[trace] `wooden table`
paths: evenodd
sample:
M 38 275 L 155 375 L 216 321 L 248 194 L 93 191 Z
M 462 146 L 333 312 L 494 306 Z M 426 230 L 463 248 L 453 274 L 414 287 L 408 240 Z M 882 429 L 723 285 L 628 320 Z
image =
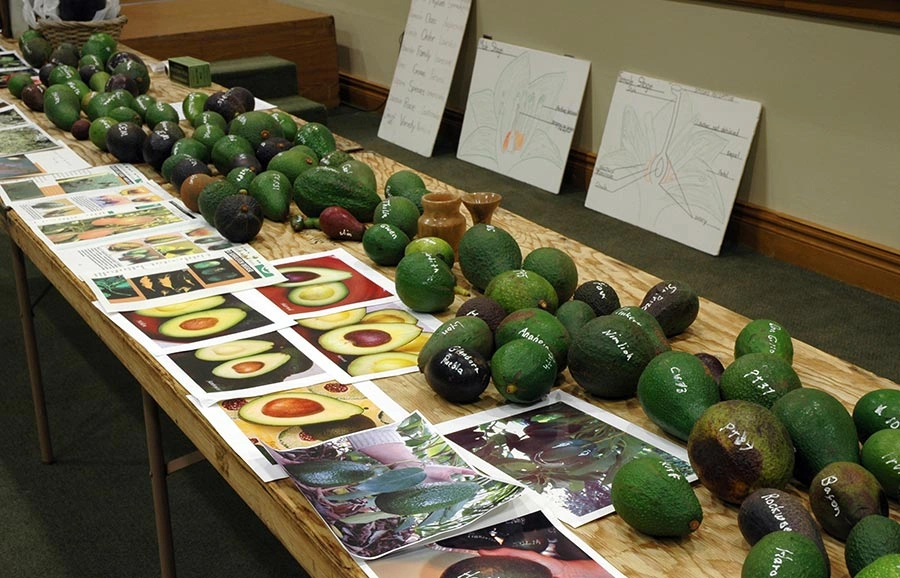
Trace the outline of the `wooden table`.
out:
M 160 60 L 180 56 L 191 56 L 209 61 L 264 55 L 278 56 L 294 62 L 297 67 L 297 78 L 300 95 L 330 107 L 339 105 L 339 88 L 337 51 L 334 18 L 330 15 L 287 5 L 275 0 L 255 0 L 248 2 L 224 2 L 217 0 L 164 0 L 144 2 L 122 3 L 121 13 L 129 18 L 120 39 L 132 48 Z
M 168 414 L 224 478 L 313 577 L 320 578 L 341 578 L 365 576 L 305 499 L 287 479 L 263 484 L 186 399 L 186 390 L 165 371 L 156 360 L 91 305 L 91 295 L 48 248 L 37 240 L 15 212 L 8 212 L 2 222 L 13 242 L 43 273 L 137 379 L 144 391 L 151 445 L 159 433 L 152 430 L 157 405 Z M 635 532 L 615 515 L 578 528 L 575 532 L 629 577 L 690 576 L 733 578 L 740 575 L 740 568 L 749 548 L 739 533 L 736 521 L 737 509 L 714 498 L 704 487 L 696 487 L 704 512 L 704 522 L 698 531 L 687 539 L 658 541 Z M 569 253 L 577 262 L 581 280 L 604 279 L 615 287 L 623 304 L 638 304 L 648 288 L 658 282 L 657 278 L 500 208 L 495 214 L 493 223 L 513 233 L 525 252 L 540 246 L 557 246 Z M 801 342 L 795 342 L 794 366 L 805 385 L 830 391 L 850 409 L 864 392 L 875 389 L 899 386 Z M 731 361 L 734 338 L 748 319 L 702 298 L 700 313 L 692 327 L 671 342 L 674 348 L 691 352 L 708 351 L 720 357 L 725 364 Z M 431 391 L 419 373 L 379 380 L 377 384 L 407 410 L 419 409 L 434 424 L 503 403 L 492 387 L 475 405 L 459 406 L 440 401 Z M 304 252 L 317 252 L 340 246 L 369 264 L 359 243 L 334 243 L 315 230 L 295 234 L 288 225 L 267 222 L 253 245 L 267 258 L 276 259 Z M 644 414 L 635 398 L 619 401 L 590 400 L 595 404 L 654 432 L 662 433 Z M 43 115 L 37 115 L 37 121 L 95 165 L 115 162 L 112 157 L 51 127 Z M 381 191 L 386 177 L 404 166 L 373 152 L 361 151 L 353 155 L 374 167 Z M 158 98 L 173 102 L 184 97 L 189 90 L 154 75 L 151 92 Z M 828 535 L 824 536 L 835 578 L 847 578 L 842 545 Z M 156 501 L 165 501 L 165 466 L 151 453 Z M 566 373 L 562 389 L 584 399 L 580 389 Z M 456 190 L 425 175 L 429 190 Z M 164 573 L 170 551 L 161 543 L 161 557 Z M 458 296 L 451 309 L 440 316 L 446 320 L 464 299 Z M 158 524 L 168 524 L 166 513 L 157 508 Z M 393 268 L 374 267 L 392 278 Z M 900 519 L 896 502 L 892 504 L 894 518 Z M 789 489 L 805 501 L 805 492 Z M 148 174 L 162 179 L 143 165 Z M 4 91 L 3 97 L 16 101 Z

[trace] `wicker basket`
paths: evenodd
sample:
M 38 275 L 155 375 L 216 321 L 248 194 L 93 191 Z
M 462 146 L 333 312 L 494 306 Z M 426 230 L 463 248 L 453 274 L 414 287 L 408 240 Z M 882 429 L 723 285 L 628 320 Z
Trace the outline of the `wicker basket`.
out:
M 118 39 L 124 26 L 127 22 L 127 16 L 121 15 L 115 18 L 97 21 L 53 21 L 47 20 L 39 21 L 35 29 L 43 35 L 54 47 L 63 42 L 69 42 L 79 46 L 85 42 L 92 34 L 102 32 L 110 34 L 113 38 Z

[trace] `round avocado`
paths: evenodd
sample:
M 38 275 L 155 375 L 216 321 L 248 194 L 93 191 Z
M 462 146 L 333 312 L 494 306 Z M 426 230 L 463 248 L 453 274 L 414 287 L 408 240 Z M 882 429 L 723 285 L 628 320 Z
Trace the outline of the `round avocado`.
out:
M 243 339 L 245 340 L 237 340 L 215 345 L 205 347 L 197 350 L 194 355 L 199 359 L 206 361 L 224 361 L 263 353 L 273 348 L 275 344 L 271 341 L 263 340 Z
M 287 280 L 277 285 L 281 287 L 297 287 L 328 282 L 342 281 L 351 277 L 352 273 L 342 270 L 323 267 L 299 266 L 282 267 L 279 270 Z
M 244 420 L 262 425 L 281 426 L 305 426 L 321 423 L 333 423 L 362 414 L 363 410 L 361 406 L 320 394 L 296 391 L 288 391 L 261 396 L 248 402 L 239 409 L 239 416 Z
M 421 333 L 422 329 L 416 325 L 391 323 L 368 323 L 366 324 L 357 324 L 339 328 L 329 331 L 320 336 L 318 342 L 320 346 L 326 350 L 339 355 L 364 355 L 387 352 L 406 344 L 414 339 Z
M 288 363 L 291 359 L 291 354 L 282 352 L 270 352 L 230 359 L 212 369 L 212 374 L 220 378 L 233 379 L 244 379 L 270 372 Z
M 491 374 L 487 359 L 474 349 L 467 349 L 461 346 L 454 345 L 438 351 L 431 357 L 425 367 L 424 373 L 426 381 L 432 389 L 445 400 L 456 403 L 470 403 L 476 401 L 485 390 L 490 382 Z
M 319 283 L 295 287 L 289 292 L 287 297 L 289 301 L 300 306 L 313 307 L 319 307 L 336 303 L 347 297 L 349 293 L 347 286 L 341 281 Z
M 170 318 L 159 326 L 158 331 L 161 335 L 171 338 L 190 340 L 215 334 L 232 328 L 246 318 L 247 312 L 243 309 L 235 307 L 228 307 L 219 309 L 198 311 Z

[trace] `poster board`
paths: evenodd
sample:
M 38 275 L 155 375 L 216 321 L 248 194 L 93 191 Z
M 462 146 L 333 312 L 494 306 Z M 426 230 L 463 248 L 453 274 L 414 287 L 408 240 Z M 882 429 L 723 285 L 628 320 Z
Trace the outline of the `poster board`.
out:
M 581 106 L 590 66 L 587 61 L 513 45 L 483 37 L 479 42 L 457 155 L 460 159 L 527 183 L 555 194 L 559 191 Z
M 586 199 L 586 207 L 638 226 L 713 255 L 718 255 L 761 112 L 761 104 L 733 96 L 622 71 L 618 77 Z
M 392 143 L 427 157 L 431 157 L 443 114 L 471 6 L 471 0 L 412 0 L 394 75 L 377 136 Z

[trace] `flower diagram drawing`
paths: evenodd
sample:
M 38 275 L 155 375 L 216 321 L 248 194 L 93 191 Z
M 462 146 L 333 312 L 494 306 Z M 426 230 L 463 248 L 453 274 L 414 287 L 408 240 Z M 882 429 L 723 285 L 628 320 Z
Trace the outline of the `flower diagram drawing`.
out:
M 761 110 L 759 103 L 713 92 L 623 72 L 618 78 L 586 200 L 587 207 L 639 226 L 714 255 L 718 253 L 746 162 Z

